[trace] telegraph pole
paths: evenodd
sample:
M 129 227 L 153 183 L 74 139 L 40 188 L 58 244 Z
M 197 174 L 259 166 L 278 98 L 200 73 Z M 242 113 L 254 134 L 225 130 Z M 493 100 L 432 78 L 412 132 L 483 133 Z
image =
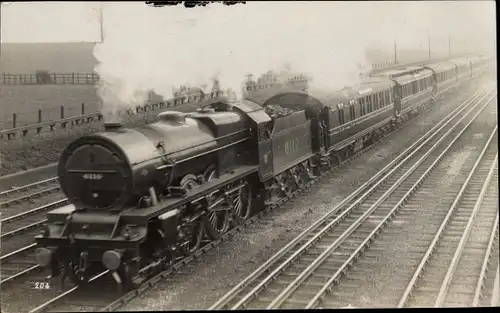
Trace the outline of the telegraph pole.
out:
M 100 27 L 100 31 L 101 43 L 104 42 L 104 37 L 103 20 L 103 5 L 101 5 L 99 11 L 99 17 Z
M 430 30 L 428 33 L 428 58 L 431 59 L 431 43 Z
M 98 19 L 100 27 L 100 43 L 103 43 L 104 39 L 104 35 L 103 18 L 103 4 L 101 3 L 99 7 L 98 12 L 96 9 L 92 9 L 98 14 Z
M 398 64 L 397 57 L 397 43 L 398 42 L 394 41 L 394 63 L 397 64 Z
M 448 47 L 449 49 L 448 48 L 449 52 L 449 56 L 451 56 L 451 35 L 449 35 L 448 38 Z

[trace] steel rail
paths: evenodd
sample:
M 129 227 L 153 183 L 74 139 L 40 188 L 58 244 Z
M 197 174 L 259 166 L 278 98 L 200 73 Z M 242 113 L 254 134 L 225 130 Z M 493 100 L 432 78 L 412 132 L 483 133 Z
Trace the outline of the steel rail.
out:
M 477 168 L 482 160 L 487 148 L 493 137 L 496 133 L 497 126 L 496 126 L 489 139 L 462 186 L 443 221 L 440 226 L 437 232 L 412 277 L 399 302 L 397 307 L 400 308 L 404 307 L 410 296 L 418 280 L 422 274 L 424 269 L 428 262 L 438 242 L 441 238 L 444 233 L 444 231 L 450 220 L 450 218 L 455 210 L 464 192 Z
M 1 203 L 0 204 L 0 208 L 6 208 L 13 205 L 18 204 L 24 201 L 43 196 L 43 195 L 52 193 L 56 191 L 60 190 L 60 186 L 56 186 L 46 189 L 22 196 L 21 197 L 5 201 Z
M 366 219 L 369 215 L 373 212 L 419 167 L 454 129 L 463 120 L 468 116 L 466 114 L 432 146 L 424 156 L 423 156 L 408 170 L 356 221 L 318 257 L 268 305 L 267 309 L 278 308 L 313 272 L 316 268 L 324 262 L 328 256 L 358 228 Z M 415 192 L 415 190 L 447 153 L 452 146 L 461 136 L 469 126 L 482 111 L 488 105 L 490 101 L 487 102 L 455 137 L 452 141 L 436 159 L 426 171 L 391 211 L 386 217 L 358 248 L 351 256 L 341 267 L 328 281 L 308 305 L 308 309 L 317 300 L 338 277 L 345 269 L 352 259 L 358 255 L 358 253 L 379 229 L 397 209 L 399 209 L 406 199 Z
M 306 307 L 306 309 L 312 308 L 328 290 L 340 277 L 339 277 L 342 273 L 362 250 L 373 238 L 379 231 L 394 215 L 396 211 L 404 205 L 409 196 L 414 193 L 416 188 L 421 185 L 423 180 L 429 175 L 431 170 L 436 166 L 449 149 L 454 142 L 452 142 L 446 149 L 434 162 L 409 190 L 401 199 L 391 210 L 386 216 L 383 220 L 367 237 L 358 247 L 353 253 L 349 259 L 344 262 L 340 267 L 338 271 L 326 282 L 323 287 L 313 298 Z M 489 141 L 486 146 L 486 148 L 489 144 Z
M 500 276 L 499 271 L 500 273 L 499 265 L 497 265 L 496 271 L 495 280 L 491 302 L 491 306 L 496 307 L 500 305 Z
M 3 262 L 10 258 L 27 251 L 36 247 L 37 243 L 33 243 L 33 244 L 28 245 L 0 257 L 0 262 Z M 5 283 L 13 280 L 23 275 L 27 274 L 40 267 L 39 265 L 34 265 L 30 267 L 14 274 L 0 281 L 0 286 Z
M 0 286 L 3 284 L 18 278 L 21 276 L 25 275 L 32 272 L 40 267 L 39 265 L 33 265 L 33 266 L 21 271 L 6 278 L 1 281 L 0 282 Z
M 1 220 L 2 224 L 6 224 L 25 217 L 28 215 L 30 215 L 47 210 L 48 210 L 58 205 L 64 205 L 68 203 L 68 199 L 64 198 L 36 208 L 32 209 L 28 211 L 17 214 Z
M 452 279 L 457 267 L 466 243 L 468 241 L 469 237 L 476 215 L 480 208 L 483 202 L 483 200 L 489 186 L 489 184 L 493 176 L 495 169 L 498 164 L 498 152 L 483 185 L 467 224 L 454 255 L 442 284 L 439 291 L 438 296 L 435 302 L 434 307 L 441 307 L 445 301 Z M 479 166 L 479 162 L 476 162 L 475 166 Z M 475 171 L 476 167 L 472 170 Z M 495 126 L 495 131 L 497 128 Z
M 59 179 L 57 178 L 59 177 L 53 177 L 48 179 L 47 179 L 33 183 L 18 187 L 16 187 L 6 190 L 0 192 L 0 196 L 7 196 L 13 193 L 20 192 L 27 189 L 34 187 L 38 187 L 38 186 L 46 184 Z
M 29 230 L 40 226 L 44 223 L 47 222 L 47 219 L 45 219 L 29 224 L 8 232 L 7 233 L 3 233 L 0 235 L 0 239 L 5 239 L 11 237 L 15 235 Z
M 315 230 L 329 218 L 341 207 L 359 195 L 365 189 L 373 183 L 379 181 L 381 176 L 389 169 L 403 158 L 406 154 L 417 146 L 431 134 L 440 130 L 445 126 L 448 120 L 454 118 L 465 109 L 483 93 L 478 92 L 471 97 L 442 120 L 430 130 L 416 141 L 412 146 L 408 148 L 389 164 L 372 177 L 372 178 L 360 187 L 317 221 L 269 259 L 262 265 L 209 308 L 211 310 L 217 309 L 226 306 L 233 298 L 256 278 L 262 274 L 267 270 L 297 244 L 310 234 L 314 230 Z M 319 235 L 327 231 L 334 223 L 330 223 L 316 236 L 310 240 L 300 249 L 284 262 L 288 263 L 298 256 L 305 248 L 309 246 L 318 239 Z M 274 276 L 284 267 L 278 267 L 270 276 Z M 253 289 L 251 293 L 256 291 L 265 284 L 264 282 Z M 427 142 L 427 139 L 421 146 Z
M 499 215 L 497 211 L 496 219 L 492 229 L 492 230 L 488 244 L 487 250 L 480 273 L 478 280 L 477 286 L 476 286 L 474 298 L 472 306 L 475 307 L 479 306 L 482 296 L 482 292 L 484 285 L 485 281 L 492 250 L 493 252 L 493 245 L 498 234 L 497 230 L 499 223 Z
M 75 286 L 59 295 L 40 305 L 34 309 L 29 312 L 30 313 L 36 313 L 41 311 L 46 308 L 53 303 L 63 298 L 77 290 L 80 286 Z M 102 277 L 107 274 L 110 271 L 108 270 L 105 271 L 100 273 L 101 274 L 96 275 L 90 279 L 89 279 L 88 283 L 90 283 Z
M 29 245 L 28 245 L 0 257 L 0 261 L 4 261 L 20 253 L 25 252 L 28 250 L 33 248 L 36 247 L 36 243 L 34 243 Z

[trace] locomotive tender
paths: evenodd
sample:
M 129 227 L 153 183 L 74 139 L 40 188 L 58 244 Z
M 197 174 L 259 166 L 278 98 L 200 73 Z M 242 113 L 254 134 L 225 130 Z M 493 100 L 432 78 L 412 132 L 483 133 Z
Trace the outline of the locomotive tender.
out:
M 128 130 L 120 125 L 108 124 L 104 132 L 84 136 L 71 143 L 61 155 L 58 171 L 61 187 L 71 204 L 47 213 L 47 223 L 37 238 L 36 260 L 41 267 L 52 267 L 52 277 L 60 276 L 63 282 L 68 275 L 78 282 L 86 282 L 95 271 L 108 269 L 118 284 L 128 286 L 141 281 L 151 272 L 169 266 L 178 257 L 192 254 L 201 246 L 203 239 L 216 240 L 231 227 L 247 220 L 258 210 L 286 198 L 313 178 L 344 160 L 423 109 L 451 89 L 481 73 L 489 60 L 466 58 L 378 74 L 357 85 L 332 93 L 285 89 L 278 93 L 263 93 L 234 103 L 227 100 L 207 101 L 198 112 L 186 113 L 168 111 L 160 114 L 158 122 Z

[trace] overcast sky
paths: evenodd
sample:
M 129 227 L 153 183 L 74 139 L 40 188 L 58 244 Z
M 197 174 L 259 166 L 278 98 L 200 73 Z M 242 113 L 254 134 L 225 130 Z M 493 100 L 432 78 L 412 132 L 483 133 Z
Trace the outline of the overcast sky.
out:
M 2 42 L 75 42 L 83 41 L 88 42 L 99 41 L 99 28 L 98 15 L 96 11 L 100 4 L 99 2 L 62 2 L 27 2 L 3 3 L 1 10 L 1 36 Z
M 394 33 L 390 36 L 382 36 L 388 40 L 397 39 L 399 45 L 404 46 L 406 41 L 417 42 L 407 34 L 411 31 L 423 47 L 427 45 L 427 35 L 430 30 L 434 46 L 442 45 L 447 46 L 448 34 L 452 37 L 454 41 L 467 40 L 469 45 L 484 45 L 480 41 L 493 42 L 495 37 L 495 1 L 431 1 L 425 2 L 419 1 L 411 2 L 407 1 L 387 2 L 367 2 L 362 5 L 369 14 L 363 13 L 358 14 L 352 10 L 341 14 L 352 16 L 352 23 L 361 23 L 366 26 L 377 25 L 379 30 Z M 31 2 L 21 3 L 3 3 L 1 15 L 1 42 L 65 42 L 69 41 L 78 42 L 83 41 L 88 42 L 99 41 L 100 35 L 97 8 L 101 6 L 99 2 Z M 297 18 L 304 18 L 303 12 L 297 12 Z M 379 36 L 373 35 L 374 42 L 377 42 Z M 104 19 L 106 26 L 106 13 Z M 342 12 L 333 12 L 339 14 Z

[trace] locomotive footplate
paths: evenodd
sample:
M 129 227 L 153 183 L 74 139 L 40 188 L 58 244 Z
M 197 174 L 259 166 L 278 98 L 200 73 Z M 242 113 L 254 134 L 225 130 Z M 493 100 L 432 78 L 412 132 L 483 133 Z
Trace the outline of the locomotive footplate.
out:
M 209 195 L 221 187 L 229 183 L 238 179 L 244 178 L 258 171 L 258 166 L 242 166 L 230 172 L 221 174 L 219 179 L 215 179 L 208 182 L 191 191 L 188 191 L 184 197 L 180 198 L 163 199 L 156 205 L 144 208 L 133 208 L 125 210 L 121 215 L 122 220 L 126 223 L 130 223 L 141 224 L 148 221 L 153 218 L 163 214 L 173 209 L 181 206 L 190 202 L 194 202 Z

